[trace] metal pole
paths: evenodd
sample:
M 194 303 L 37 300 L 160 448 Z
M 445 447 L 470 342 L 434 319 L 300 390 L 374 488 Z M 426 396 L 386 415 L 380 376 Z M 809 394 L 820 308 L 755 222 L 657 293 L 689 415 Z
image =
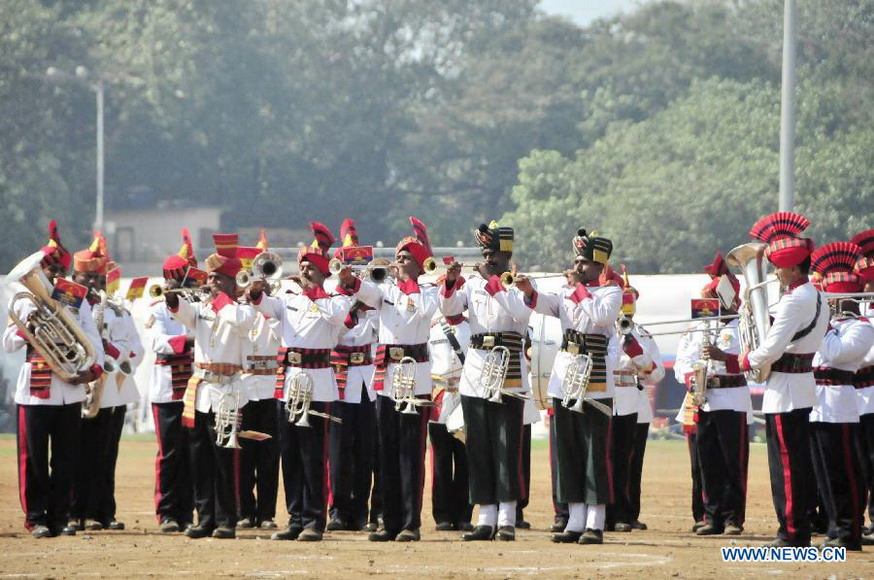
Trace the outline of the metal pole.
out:
M 784 26 L 782 72 L 781 115 L 779 194 L 779 211 L 794 211 L 794 141 L 795 119 L 795 92 L 796 76 L 795 72 L 796 50 L 796 0 L 784 0 Z
M 102 231 L 104 224 L 104 89 L 103 80 L 99 79 L 96 83 L 95 88 L 97 99 L 97 161 L 96 159 L 97 181 L 96 211 L 94 229 Z

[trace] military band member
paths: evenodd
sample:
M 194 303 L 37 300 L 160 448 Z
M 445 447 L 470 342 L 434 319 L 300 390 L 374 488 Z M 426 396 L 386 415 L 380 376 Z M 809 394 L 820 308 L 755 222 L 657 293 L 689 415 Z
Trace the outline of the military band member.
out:
M 611 428 L 611 463 L 613 470 L 614 502 L 607 506 L 606 529 L 621 532 L 630 532 L 639 514 L 640 481 L 635 463 L 635 441 L 638 425 L 638 410 L 640 406 L 640 395 L 643 391 L 643 381 L 657 383 L 665 375 L 657 345 L 648 332 L 633 321 L 636 302 L 640 293 L 628 283 L 628 272 L 624 272 L 621 312 L 625 318 L 625 327 L 621 329 L 621 355 L 613 373 L 615 382 L 614 412 Z M 642 470 L 642 456 L 639 465 Z
M 855 373 L 854 384 L 859 400 L 860 423 L 859 432 L 859 444 L 861 461 L 867 494 L 867 509 L 869 524 L 863 531 L 862 545 L 874 545 L 874 347 L 865 356 L 861 368 Z M 863 292 L 874 293 L 874 228 L 862 232 L 852 238 L 851 242 L 857 244 L 861 249 L 863 256 L 858 259 L 853 270 L 865 283 Z M 862 306 L 861 312 L 873 324 L 874 309 L 870 300 Z
M 148 346 L 155 354 L 155 363 L 151 370 L 149 391 L 158 449 L 155 462 L 155 508 L 161 532 L 172 533 L 184 530 L 193 521 L 194 497 L 190 450 L 190 430 L 182 426 L 183 396 L 193 372 L 194 354 L 194 334 L 172 317 L 165 300 L 160 298 L 150 306 L 146 325 Z M 189 268 L 198 266 L 187 228 L 183 230 L 183 243 L 179 252 L 166 258 L 162 267 L 165 284 L 171 288 L 189 287 L 193 290 L 197 281 L 185 275 Z
M 11 353 L 26 347 L 26 361 L 21 367 L 15 393 L 17 416 L 17 435 L 19 492 L 22 508 L 25 514 L 25 528 L 36 538 L 63 535 L 75 535 L 76 530 L 68 521 L 79 452 L 82 402 L 85 398 L 85 384 L 94 382 L 102 375 L 103 353 L 100 338 L 87 301 L 82 301 L 78 311 L 68 306 L 62 306 L 83 331 L 95 352 L 96 360 L 90 369 L 80 372 L 72 382 L 62 381 L 28 342 L 23 332 L 13 322 L 8 324 L 3 337 L 4 351 Z M 43 273 L 52 285 L 67 275 L 73 257 L 61 244 L 55 220 L 49 224 L 49 243 L 41 249 L 44 255 L 40 264 Z M 18 300 L 13 311 L 25 323 L 35 308 L 31 303 Z
M 468 462 L 464 436 L 460 438 L 448 428 L 447 421 L 462 411 L 458 387 L 465 358 L 470 342 L 470 325 L 463 315 L 445 317 L 441 315 L 432 320 L 429 343 L 434 389 L 433 399 L 438 404 L 433 410 L 428 427 L 432 457 L 432 511 L 437 531 L 449 531 L 453 530 L 468 531 L 472 529 L 471 520 L 473 507 L 469 500 Z
M 691 391 L 687 391 L 682 402 L 679 410 L 674 420 L 681 425 L 681 430 L 686 439 L 688 453 L 690 461 L 691 489 L 691 511 L 694 522 L 690 532 L 695 533 L 706 524 L 704 507 L 703 480 L 698 450 L 698 406 L 693 403 Z M 686 385 L 686 389 L 691 389 L 690 383 L 684 381 L 690 380 L 681 373 L 674 367 L 676 381 Z
M 844 547 L 849 550 L 861 550 L 861 537 L 864 518 L 865 487 L 861 474 L 861 465 L 856 450 L 859 426 L 859 407 L 854 385 L 855 374 L 874 345 L 874 328 L 867 318 L 859 318 L 859 304 L 852 300 L 831 299 L 833 314 L 831 324 L 813 361 L 816 384 L 817 403 L 811 413 L 811 452 L 817 484 L 828 519 L 828 537 L 822 545 Z M 837 242 L 823 245 L 811 255 L 812 268 L 823 276 L 822 287 L 827 293 L 859 293 L 863 287 L 863 280 L 852 270 L 862 251 L 857 245 L 846 242 Z
M 279 404 L 275 396 L 278 351 L 280 347 L 279 320 L 259 315 L 249 333 L 248 340 L 244 342 L 244 356 L 243 383 L 248 391 L 249 401 L 243 410 L 242 429 L 255 431 L 271 435 L 266 439 L 260 440 L 244 439 L 240 441 L 240 519 L 237 523 L 238 528 L 276 529 L 274 522 L 278 489 L 280 450 L 278 427 Z M 263 229 L 255 251 L 265 252 L 269 250 Z M 251 263 L 247 259 L 242 262 L 245 269 L 251 270 Z
M 643 530 L 648 529 L 647 525 L 640 521 L 642 480 L 644 460 L 650 427 L 653 417 L 653 412 L 650 393 L 655 389 L 654 382 L 659 382 L 654 377 L 642 384 L 638 394 L 638 404 L 637 419 L 632 446 L 632 454 L 629 470 L 629 517 L 632 529 Z
M 703 402 L 697 410 L 697 456 L 700 467 L 704 502 L 704 525 L 697 530 L 698 535 L 728 534 L 737 535 L 743 532 L 745 513 L 749 448 L 747 417 L 752 408 L 751 396 L 745 377 L 731 361 L 702 360 L 704 348 L 715 340 L 717 348 L 734 356 L 740 353 L 741 347 L 738 332 L 738 319 L 731 319 L 726 321 L 700 322 L 680 339 L 674 368 L 688 386 L 692 384 L 695 374 L 692 366 L 700 361 L 707 366 L 707 385 Z M 702 289 L 701 298 L 717 298 L 716 288 L 724 276 L 734 289 L 734 299 L 728 304 L 722 304 L 721 315 L 736 314 L 739 304 L 738 294 L 740 285 L 736 277 L 730 273 L 721 253 L 717 253 L 712 263 L 704 268 L 711 277 L 711 282 Z
M 766 381 L 762 410 L 765 415 L 772 494 L 780 528 L 773 546 L 810 546 L 810 525 L 808 511 L 813 495 L 811 473 L 809 414 L 816 401 L 816 389 L 812 365 L 813 356 L 820 346 L 828 324 L 828 307 L 808 279 L 813 241 L 798 235 L 810 224 L 802 215 L 789 212 L 779 212 L 763 217 L 752 227 L 750 236 L 767 244 L 764 255 L 776 267 L 776 275 L 785 292 L 770 313 L 773 321 L 767 334 L 753 351 L 741 353 L 737 358 L 740 370 L 745 372 L 770 365 L 770 374 Z M 706 347 L 711 359 L 734 365 L 735 356 L 726 354 L 714 346 Z
M 552 536 L 553 542 L 593 544 L 602 544 L 606 504 L 612 501 L 609 460 L 609 436 L 614 384 L 612 354 L 607 352 L 610 340 L 616 333 L 615 325 L 621 307 L 622 291 L 614 280 L 602 284 L 600 278 L 614 246 L 609 239 L 589 235 L 583 228 L 572 241 L 575 254 L 574 268 L 569 274 L 569 284 L 557 294 L 537 293 L 525 279 L 518 284 L 536 311 L 559 318 L 564 332 L 562 347 L 556 357 L 549 385 L 549 393 L 553 402 L 558 464 L 558 500 L 569 504 L 569 518 L 565 530 Z M 568 370 L 584 353 L 592 357 L 592 369 L 584 395 L 583 413 L 563 405 Z M 578 402 L 574 397 L 569 404 Z
M 332 406 L 334 414 L 342 419 L 342 423 L 331 422 L 329 426 L 329 456 L 331 491 L 330 520 L 327 525 L 327 531 L 342 530 L 358 531 L 364 528 L 368 519 L 368 507 L 376 458 L 376 430 L 375 393 L 373 389 L 374 369 L 372 351 L 378 337 L 378 312 L 360 301 L 355 301 L 339 331 L 340 337 L 331 354 L 331 362 L 335 370 L 339 397 Z M 344 247 L 358 247 L 359 241 L 354 220 L 346 219 L 340 227 L 340 236 Z M 342 251 L 338 250 L 334 257 L 341 259 Z
M 527 496 L 522 465 L 522 454 L 524 398 L 529 398 L 527 363 L 522 353 L 531 308 L 518 288 L 506 289 L 500 277 L 509 273 L 513 247 L 514 229 L 493 222 L 479 226 L 475 233 L 476 240 L 482 251 L 483 263 L 466 281 L 460 277 L 461 265 L 455 262 L 450 266 L 440 292 L 440 307 L 445 316 L 457 316 L 467 309 L 472 333 L 470 347 L 466 356 L 459 388 L 466 427 L 466 440 L 470 469 L 470 502 L 479 505 L 479 517 L 476 528 L 461 537 L 467 541 L 499 539 L 509 542 L 515 539 L 517 501 Z M 487 360 L 502 348 L 510 352 L 504 383 L 495 385 L 501 392 L 490 392 L 482 386 L 488 378 Z
M 379 455 L 384 528 L 368 535 L 369 541 L 418 541 L 420 536 L 422 500 L 424 484 L 424 459 L 429 409 L 414 400 L 429 401 L 431 392 L 431 366 L 427 345 L 431 320 L 438 307 L 437 289 L 431 285 L 419 285 L 419 278 L 424 272 L 424 266 L 432 254 L 425 227 L 419 220 L 411 218 L 416 235 L 403 238 L 396 246 L 396 283 L 378 286 L 356 279 L 353 288 L 356 298 L 379 312 L 379 342 L 375 363 L 374 389 L 378 394 L 376 403 L 379 440 Z M 413 381 L 412 390 L 402 399 L 396 389 L 402 383 L 392 378 L 401 375 L 408 377 L 402 382 Z
M 183 399 L 183 425 L 193 429 L 190 441 L 194 479 L 194 493 L 198 522 L 184 532 L 191 538 L 211 537 L 222 539 L 234 539 L 238 513 L 238 490 L 236 474 L 239 458 L 238 449 L 225 446 L 233 441 L 217 441 L 216 414 L 223 408 L 227 409 L 232 423 L 234 414 L 247 403 L 247 393 L 240 378 L 244 362 L 244 345 L 257 316 L 251 306 L 238 304 L 235 278 L 241 267 L 240 259 L 236 257 L 237 234 L 214 234 L 214 240 L 217 251 L 206 259 L 208 297 L 202 302 L 191 303 L 180 299 L 177 293 L 165 293 L 165 300 L 172 317 L 195 334 L 194 351 L 195 371 L 187 386 Z
M 282 470 L 289 523 L 286 529 L 273 534 L 273 540 L 322 541 L 327 519 L 327 494 L 328 416 L 332 416 L 332 404 L 339 396 L 334 372 L 330 364 L 330 353 L 336 344 L 338 333 L 349 313 L 352 302 L 342 284 L 338 286 L 339 295 L 329 296 L 322 286 L 330 274 L 327 252 L 334 240 L 333 236 L 323 224 L 310 222 L 316 239 L 312 245 L 302 247 L 298 256 L 300 294 L 288 293 L 275 297 L 265 295 L 257 282 L 250 287 L 249 298 L 258 312 L 280 321 L 279 329 L 281 341 L 279 374 L 283 377 L 282 402 L 311 398 L 307 412 L 296 414 L 290 413 L 287 405 L 283 404 L 280 421 Z M 354 278 L 348 268 L 340 272 L 342 282 Z

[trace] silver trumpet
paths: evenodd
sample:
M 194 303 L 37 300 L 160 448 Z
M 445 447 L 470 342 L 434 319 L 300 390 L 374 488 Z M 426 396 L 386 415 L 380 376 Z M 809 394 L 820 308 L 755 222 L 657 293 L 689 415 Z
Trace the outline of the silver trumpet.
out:
M 419 399 L 415 397 L 416 374 L 416 361 L 412 357 L 406 356 L 396 363 L 393 369 L 391 377 L 392 393 L 392 397 L 395 402 L 395 410 L 403 414 L 418 414 L 417 407 L 425 407 L 434 406 L 434 402 L 424 399 Z
M 314 386 L 311 375 L 305 372 L 300 372 L 291 379 L 285 404 L 288 415 L 288 422 L 298 427 L 308 428 L 312 426 L 309 422 L 308 418 L 310 415 L 327 419 L 342 424 L 342 419 L 328 414 L 310 409 L 312 403 Z
M 572 411 L 584 413 L 584 404 L 588 404 L 608 416 L 612 416 L 612 408 L 598 401 L 586 396 L 593 366 L 593 360 L 590 354 L 578 354 L 567 368 L 561 388 L 564 395 L 562 405 Z
M 381 283 L 389 277 L 389 268 L 390 264 L 347 264 L 337 258 L 333 258 L 329 263 L 329 271 L 333 274 L 338 274 L 343 268 L 348 267 L 355 271 L 361 271 L 366 272 L 370 280 L 374 283 Z
M 241 412 L 239 408 L 239 394 L 235 392 L 232 394 L 222 394 L 215 416 L 216 445 L 220 447 L 239 449 L 238 434 L 241 424 Z
M 235 281 L 238 287 L 245 288 L 252 284 L 255 281 L 266 281 L 270 287 L 271 294 L 275 294 L 279 287 L 283 272 L 281 256 L 273 252 L 266 251 L 260 253 L 253 259 L 251 271 L 242 270 L 236 275 Z
M 502 403 L 502 396 L 506 395 L 525 400 L 530 399 L 527 395 L 510 391 L 504 388 L 505 381 L 509 366 L 511 354 L 507 347 L 499 345 L 494 347 L 487 353 L 483 363 L 478 383 L 479 388 L 483 391 L 485 398 L 491 402 Z

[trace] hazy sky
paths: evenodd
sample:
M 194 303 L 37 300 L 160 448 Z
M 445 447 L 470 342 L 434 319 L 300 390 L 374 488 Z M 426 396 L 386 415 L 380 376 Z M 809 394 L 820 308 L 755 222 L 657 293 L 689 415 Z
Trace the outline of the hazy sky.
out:
M 567 16 L 580 25 L 586 25 L 596 18 L 612 16 L 620 12 L 629 11 L 637 6 L 651 0 L 542 0 L 540 6 L 546 13 Z

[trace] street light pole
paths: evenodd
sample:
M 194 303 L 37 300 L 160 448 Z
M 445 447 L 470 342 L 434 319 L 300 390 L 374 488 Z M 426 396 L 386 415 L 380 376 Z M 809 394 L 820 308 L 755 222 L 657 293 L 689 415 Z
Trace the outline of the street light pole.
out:
M 96 185 L 97 191 L 94 230 L 103 231 L 104 221 L 104 84 L 102 79 L 98 79 L 92 88 L 95 90 L 97 99 L 96 144 L 97 149 L 96 154 L 97 158 L 96 163 Z
M 796 76 L 795 72 L 796 50 L 796 0 L 784 0 L 784 23 L 781 102 L 780 157 L 779 190 L 779 211 L 794 211 L 794 148 L 795 126 L 795 92 Z

